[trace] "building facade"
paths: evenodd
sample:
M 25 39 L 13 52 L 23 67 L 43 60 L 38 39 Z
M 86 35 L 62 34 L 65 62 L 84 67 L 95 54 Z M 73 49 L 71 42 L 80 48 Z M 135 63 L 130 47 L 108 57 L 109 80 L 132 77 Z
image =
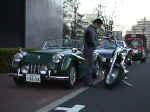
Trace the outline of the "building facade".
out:
M 150 51 L 150 21 L 145 18 L 143 19 L 142 19 L 139 21 L 137 21 L 137 24 L 132 26 L 131 30 L 129 30 L 125 33 L 128 34 L 144 34 L 146 36 L 147 42 L 147 47 Z
M 113 31 L 112 34 L 114 38 L 115 39 L 119 40 L 123 40 L 122 33 L 122 31 Z
M 0 47 L 7 48 L 17 47 L 34 48 L 39 48 L 43 42 L 44 40 L 56 38 L 62 38 L 63 24 L 63 11 L 62 7 L 63 3 L 63 0 L 4 0 L 7 1 L 0 6 L 4 5 L 3 10 L 5 10 L 8 12 L 3 13 L 2 20 L 0 23 L 0 37 L 1 35 L 0 42 Z

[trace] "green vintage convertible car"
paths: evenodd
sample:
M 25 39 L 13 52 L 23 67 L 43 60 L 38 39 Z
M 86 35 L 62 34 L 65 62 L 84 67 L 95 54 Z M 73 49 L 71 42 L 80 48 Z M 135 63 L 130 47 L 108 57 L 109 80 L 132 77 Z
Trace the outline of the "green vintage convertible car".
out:
M 37 51 L 27 52 L 20 50 L 14 56 L 11 67 L 11 71 L 10 76 L 12 76 L 14 81 L 17 85 L 21 85 L 27 83 L 27 82 L 32 83 L 40 83 L 51 80 L 63 80 L 66 87 L 73 88 L 75 85 L 78 79 L 82 78 L 84 75 L 85 61 L 84 56 L 82 51 L 83 49 L 83 41 L 79 40 L 70 40 L 58 39 L 56 40 L 48 40 L 43 43 L 42 48 L 42 49 Z M 99 78 L 99 64 L 98 55 L 96 52 L 92 54 L 95 56 L 95 62 L 97 70 L 96 71 L 95 76 Z

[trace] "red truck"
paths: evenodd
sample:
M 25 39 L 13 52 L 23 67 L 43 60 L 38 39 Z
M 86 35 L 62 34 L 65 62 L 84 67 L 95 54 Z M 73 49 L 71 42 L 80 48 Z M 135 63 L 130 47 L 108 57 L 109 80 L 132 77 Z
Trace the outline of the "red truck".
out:
M 133 53 L 132 57 L 133 61 L 141 60 L 139 61 L 144 62 L 145 62 L 147 57 L 147 49 L 146 40 L 147 40 L 145 36 L 146 35 L 140 34 L 126 34 L 125 36 L 125 40 L 128 47 L 133 49 Z

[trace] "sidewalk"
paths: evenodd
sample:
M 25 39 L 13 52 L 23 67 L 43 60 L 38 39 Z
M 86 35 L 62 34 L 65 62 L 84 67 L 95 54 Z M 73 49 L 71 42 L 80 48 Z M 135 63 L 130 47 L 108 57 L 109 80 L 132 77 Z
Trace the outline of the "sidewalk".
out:
M 63 83 L 56 82 L 48 83 L 50 84 L 45 86 L 37 85 L 25 85 L 24 87 L 20 87 L 16 86 L 12 79 L 12 77 L 8 77 L 8 74 L 4 74 L 0 73 L 0 92 L 1 90 L 0 99 L 0 112 L 10 112 L 8 111 L 15 112 L 33 112 L 40 109 L 53 102 L 71 93 L 75 93 L 74 92 L 82 87 L 82 83 L 80 83 L 73 89 L 65 89 L 62 84 Z M 8 107 L 9 105 L 9 109 Z

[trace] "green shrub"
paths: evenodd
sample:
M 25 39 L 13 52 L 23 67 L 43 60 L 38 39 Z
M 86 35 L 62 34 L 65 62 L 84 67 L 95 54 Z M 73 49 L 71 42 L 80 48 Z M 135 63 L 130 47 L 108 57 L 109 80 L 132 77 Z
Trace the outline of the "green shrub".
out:
M 19 48 L 0 48 L 0 73 L 9 73 L 10 71 L 10 66 L 14 55 L 18 52 Z M 38 49 L 32 48 L 24 48 L 21 50 L 26 51 L 31 51 L 36 50 Z

